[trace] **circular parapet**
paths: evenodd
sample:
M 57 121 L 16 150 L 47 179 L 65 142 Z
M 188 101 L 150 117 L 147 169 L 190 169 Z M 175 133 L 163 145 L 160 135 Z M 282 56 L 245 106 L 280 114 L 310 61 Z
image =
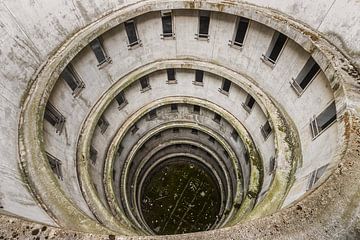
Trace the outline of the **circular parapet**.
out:
M 253 96 L 269 120 L 269 124 L 274 131 L 276 154 L 276 171 L 272 182 L 267 193 L 263 199 L 257 198 L 261 187 L 262 164 L 256 146 L 252 141 L 251 136 L 232 114 L 222 108 L 203 99 L 172 97 L 161 99 L 141 109 L 145 112 L 151 108 L 171 103 L 195 103 L 219 114 L 236 128 L 251 158 L 251 174 L 248 194 L 243 199 L 239 210 L 227 227 L 242 222 L 244 229 L 239 234 L 250 237 L 246 230 L 254 234 L 256 230 L 252 222 L 246 222 L 252 220 L 262 226 L 267 226 L 269 219 L 263 216 L 274 213 L 282 207 L 295 179 L 295 173 L 302 156 L 302 150 L 300 144 L 299 130 L 287 112 L 278 101 L 278 96 L 272 95 L 244 73 L 239 73 L 226 63 L 222 64 L 200 58 L 180 57 L 176 59 L 157 60 L 134 69 L 129 69 L 128 73 L 112 85 L 92 107 L 79 132 L 77 159 L 77 168 L 79 181 L 85 200 L 94 216 L 90 216 L 79 208 L 76 203 L 72 202 L 61 189 L 47 162 L 43 136 L 43 117 L 47 101 L 60 73 L 73 57 L 94 38 L 124 21 L 147 12 L 168 9 L 201 9 L 239 15 L 243 16 L 278 30 L 296 42 L 314 58 L 321 68 L 329 81 L 335 97 L 339 137 L 337 145 L 338 154 L 333 159 L 334 164 L 344 158 L 343 163 L 353 162 L 354 157 L 349 146 L 357 149 L 356 140 L 358 136 L 358 112 L 359 94 L 354 86 L 359 79 L 359 73 L 344 56 L 318 33 L 286 17 L 272 11 L 243 3 L 221 4 L 210 2 L 176 1 L 163 1 L 155 3 L 154 1 L 143 1 L 115 11 L 77 33 L 55 53 L 39 72 L 34 81 L 30 84 L 22 105 L 19 126 L 19 146 L 20 166 L 24 174 L 24 180 L 35 197 L 55 222 L 62 227 L 80 231 L 101 233 L 114 232 L 126 235 L 141 234 L 141 227 L 133 228 L 133 223 L 127 219 L 118 206 L 112 184 L 112 159 L 121 139 L 121 131 L 126 132 L 142 113 L 131 115 L 126 127 L 122 126 L 114 138 L 109 150 L 103 179 L 110 208 L 102 203 L 94 188 L 89 171 L 90 147 L 96 126 L 101 116 L 117 94 L 146 74 L 170 68 L 195 69 L 221 75 Z M 340 222 L 346 224 L 353 219 L 352 209 L 343 210 L 334 208 L 345 214 Z M 321 197 L 319 193 L 304 199 L 302 204 L 307 204 L 311 208 L 312 200 Z M 331 196 L 329 180 L 320 192 Z M 343 181 L 350 181 L 348 177 L 357 173 L 352 172 L 335 183 L 343 186 Z M 291 210 L 285 210 L 273 215 L 279 219 Z M 344 187 L 344 195 L 355 197 L 348 187 Z M 329 215 L 316 209 L 320 218 Z M 219 234 L 230 236 L 229 230 L 222 230 Z M 340 173 L 336 172 L 330 179 L 334 180 Z M 197 237 L 206 236 L 206 233 L 198 233 Z M 300 212 L 306 206 L 295 208 Z M 339 219 L 332 215 L 330 219 Z M 294 221 L 292 227 L 296 229 Z M 237 193 L 241 188 L 237 187 Z M 304 225 L 309 226 L 308 221 Z M 265 236 L 261 233 L 257 236 Z

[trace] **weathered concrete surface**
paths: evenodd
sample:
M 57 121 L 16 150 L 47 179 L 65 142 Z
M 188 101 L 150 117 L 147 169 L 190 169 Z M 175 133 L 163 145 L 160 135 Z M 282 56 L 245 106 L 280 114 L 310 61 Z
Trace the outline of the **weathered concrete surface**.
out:
M 2 89 L 4 98 L 7 98 L 3 105 L 11 105 L 18 106 L 21 99 L 20 93 L 24 91 L 28 82 L 39 67 L 41 62 L 46 61 L 47 57 L 51 55 L 65 39 L 81 28 L 93 21 L 98 17 L 108 13 L 121 6 L 121 1 L 103 4 L 99 1 L 90 3 L 84 7 L 84 5 L 73 7 L 68 5 L 59 8 L 60 3 L 46 4 L 39 2 L 29 2 L 27 6 L 19 1 L 3 1 L 1 20 L 4 26 L 4 33 L 8 41 L 2 42 L 1 48 L 4 55 L 2 74 L 7 81 L 6 87 Z M 9 189 L 10 193 L 5 194 L 10 197 L 12 192 L 18 192 L 22 194 L 21 199 L 28 199 L 32 204 L 27 205 L 27 213 L 29 213 L 29 218 L 36 215 L 37 217 L 41 214 L 44 222 L 54 223 L 36 204 L 21 183 L 17 184 L 7 175 L 1 183 L 5 186 L 14 185 L 13 190 Z M 7 147 L 2 147 L 2 153 L 6 153 L 4 160 L 6 166 L 11 166 L 11 168 L 18 177 L 21 175 L 14 160 L 18 157 L 15 149 L 3 149 Z M 9 126 L 3 125 L 14 134 L 10 134 L 5 138 L 7 142 L 14 144 L 16 143 L 17 124 Z M 18 208 L 23 205 L 19 204 L 15 208 L 16 202 L 13 198 L 3 200 L 11 212 L 20 214 Z M 9 113 L 8 117 L 12 119 L 11 121 L 7 120 L 4 122 L 8 123 L 17 121 L 19 112 L 14 111 Z M 57 21 L 56 18 L 65 18 L 66 15 L 66 21 Z M 79 20 L 78 24 L 74 24 L 75 19 Z M 51 27 L 47 26 L 47 23 L 51 23 Z M 42 33 L 38 30 L 40 25 Z M 132 3 L 136 1 L 130 1 L 127 3 Z M 3 144 L 0 146 L 7 146 L 7 144 Z M 56 12 L 56 16 L 51 13 Z
M 359 217 L 360 187 L 357 183 L 360 183 L 360 149 L 360 120 L 359 116 L 346 114 L 345 116 L 348 128 L 346 133 L 348 136 L 348 148 L 342 161 L 332 176 L 321 186 L 317 190 L 295 206 L 274 214 L 271 216 L 251 221 L 244 224 L 229 228 L 207 232 L 175 236 L 149 237 L 133 237 L 128 239 L 360 239 Z M 19 239 L 29 238 L 32 230 L 41 228 L 43 226 L 16 219 L 12 219 L 5 217 L 1 217 L 1 227 L 3 236 L 9 237 L 18 234 Z M 97 236 L 89 234 L 83 234 L 72 232 L 66 232 L 54 228 L 50 228 L 43 234 L 50 234 L 58 239 L 114 239 L 113 236 Z M 124 237 L 115 239 L 126 239 Z M 25 226 L 30 226 L 29 230 Z M 16 231 L 10 229 L 17 229 Z
M 2 4 L 6 2 L 1 13 L 1 21 L 5 24 L 7 30 L 5 35 L 11 42 L 3 48 L 0 49 L 7 54 L 2 63 L 3 68 L 1 70 L 2 74 L 7 81 L 4 88 L 1 89 L 2 93 L 1 103 L 2 109 L 9 111 L 1 122 L 3 128 L 6 133 L 2 139 L 0 150 L 3 155 L 1 170 L 8 174 L 1 175 L 2 179 L 1 184 L 1 191 L 6 188 L 5 194 L 7 198 L 2 201 L 7 209 L 13 213 L 22 214 L 26 217 L 33 218 L 37 218 L 42 221 L 51 224 L 55 224 L 37 204 L 28 193 L 25 184 L 20 181 L 21 175 L 16 164 L 17 154 L 15 148 L 8 148 L 8 145 L 16 145 L 17 125 L 13 123 L 18 121 L 18 112 L 17 108 L 19 104 L 20 94 L 25 89 L 28 82 L 35 71 L 40 65 L 57 47 L 67 36 L 71 35 L 72 29 L 61 37 L 55 35 L 53 29 L 49 28 L 49 32 L 38 38 L 38 42 L 35 45 L 28 37 L 38 30 L 33 26 L 46 23 L 51 12 L 58 8 L 51 4 L 47 4 L 43 5 L 33 1 L 28 5 L 24 5 L 19 1 L 2 1 Z M 312 1 L 316 5 L 311 5 L 311 1 L 305 1 L 303 5 L 299 8 L 302 11 L 290 11 L 294 17 L 301 20 L 308 16 L 300 16 L 304 10 L 309 9 L 308 5 L 313 11 L 318 5 L 323 17 L 319 21 L 327 16 L 325 10 L 330 10 L 331 6 L 329 1 Z M 358 25 L 352 24 L 356 26 L 352 30 L 351 34 L 346 26 L 342 29 L 344 33 L 349 35 L 350 43 L 354 42 L 354 46 L 348 49 L 354 49 L 355 54 L 358 44 L 357 31 Z M 103 11 L 95 10 L 94 4 L 88 4 L 88 9 L 90 14 L 84 16 L 88 23 L 95 19 Z M 357 186 L 358 178 L 355 177 L 347 179 L 332 179 L 337 187 L 336 181 L 340 181 L 342 185 L 346 190 L 346 184 L 352 187 Z M 343 1 L 339 0 L 334 2 L 333 6 L 345 4 L 352 4 L 351 10 L 355 10 L 358 5 L 358 1 Z M 37 3 L 40 6 L 51 6 L 52 10 L 41 12 L 44 14 L 37 14 L 42 11 L 30 11 Z M 344 11 L 344 21 L 350 22 L 352 21 L 356 22 L 357 17 L 349 13 L 349 11 Z M 24 14 L 24 18 L 12 14 L 22 7 L 19 6 L 23 6 L 29 11 L 26 11 L 29 15 Z M 326 236 L 332 237 L 335 235 L 320 233 L 315 235 L 307 236 L 310 238 L 315 236 L 320 238 Z M 348 197 L 343 198 L 349 204 L 357 207 L 357 201 L 350 202 Z M 286 5 L 281 5 L 281 8 L 274 5 L 274 8 L 279 8 L 283 12 L 288 13 L 286 9 Z M 303 19 L 316 30 L 311 18 L 307 18 L 311 20 Z M 349 221 L 345 221 L 342 225 L 342 229 L 346 229 L 349 225 Z M 329 17 L 329 21 L 333 23 L 338 20 L 338 17 Z M 29 19 L 38 19 L 39 22 L 31 24 Z M 14 106 L 10 112 L 5 106 Z M 353 209 L 348 211 L 356 215 L 357 211 Z M 313 233 L 321 230 L 314 230 L 312 226 L 309 226 Z M 337 23 L 327 31 L 338 27 Z M 360 146 L 356 145 L 351 147 L 358 150 Z M 323 225 L 313 225 L 321 229 Z M 327 211 L 332 212 L 333 208 L 328 208 Z M 353 221 L 358 222 L 358 220 L 355 216 Z M 79 9 L 80 15 L 85 13 Z M 329 196 L 337 193 L 335 190 Z M 24 205 L 20 200 L 26 200 Z M 286 234 L 286 228 L 281 230 Z M 321 202 L 321 198 L 314 199 Z M 314 217 L 322 223 L 320 218 Z M 357 190 L 351 189 L 357 194 Z M 295 226 L 298 222 L 292 222 Z M 28 62 L 23 59 L 30 59 Z M 350 102 L 351 105 L 357 102 Z M 105 4 L 101 6 L 111 6 Z M 69 25 L 74 22 L 69 21 Z M 13 45 L 16 46 L 14 52 Z M 291 217 L 291 212 L 287 212 Z M 310 209 L 312 209 L 310 201 Z M 356 228 L 353 232 L 357 232 Z M 355 14 L 359 11 L 354 11 Z M 295 6 L 293 2 L 290 3 Z
M 4 215 L 0 215 L 0 239 L 9 240 L 16 240 L 14 239 L 23 240 L 30 240 L 58 239 L 62 239 L 66 240 L 75 239 L 104 240 L 123 239 L 125 238 L 116 238 L 112 235 L 106 235 L 102 236 L 69 231 L 65 231 L 58 228 L 50 227 L 45 225 L 27 221 L 20 219 Z

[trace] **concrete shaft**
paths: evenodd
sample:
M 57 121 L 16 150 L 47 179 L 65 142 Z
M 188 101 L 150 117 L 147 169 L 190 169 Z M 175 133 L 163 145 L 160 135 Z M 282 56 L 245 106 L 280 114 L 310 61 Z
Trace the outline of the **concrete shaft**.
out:
M 3 216 L 2 237 L 23 238 L 39 236 L 88 239 L 92 235 L 96 239 L 118 236 L 145 239 L 360 239 L 359 205 L 360 109 L 360 30 L 359 1 L 281 1 L 150 0 L 140 1 L 91 0 L 87 2 L 29 1 L 12 0 L 0 2 L 0 20 L 3 38 L 0 43 L 1 77 L 0 106 L 1 110 L 0 159 L 0 212 Z M 211 198 L 203 198 L 207 192 L 205 186 L 213 186 Z M 153 207 L 157 200 L 160 207 L 157 211 Z M 168 207 L 168 213 L 162 211 L 163 204 Z M 19 218 L 7 220 L 5 215 Z

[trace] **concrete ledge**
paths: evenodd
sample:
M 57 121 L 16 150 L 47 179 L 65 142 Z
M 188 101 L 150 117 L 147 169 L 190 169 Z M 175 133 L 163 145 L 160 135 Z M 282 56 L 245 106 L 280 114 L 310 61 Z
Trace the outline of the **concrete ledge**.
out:
M 237 179 L 234 202 L 240 203 L 242 199 L 243 180 L 241 173 L 241 166 L 240 166 L 235 153 L 232 148 L 222 136 L 211 129 L 197 123 L 185 121 L 168 121 L 168 122 L 150 130 L 150 131 L 143 136 L 131 150 L 126 159 L 123 168 L 123 172 L 121 181 L 124 185 L 121 185 L 121 193 L 125 200 L 125 205 L 129 206 L 128 199 L 125 187 L 126 187 L 128 169 L 131 164 L 132 160 L 139 148 L 150 138 L 163 130 L 170 129 L 175 127 L 196 129 L 205 133 L 213 138 L 222 145 L 223 149 L 229 153 L 230 160 L 233 164 L 235 174 Z M 112 196 L 115 195 L 112 183 L 112 177 L 111 175 L 116 152 L 117 152 L 117 148 L 121 142 L 122 138 L 126 133 L 128 129 L 121 127 L 111 143 L 105 164 L 104 179 L 105 191 L 108 197 L 108 201 L 112 201 Z M 150 108 L 148 105 L 147 107 L 138 111 L 142 115 L 146 114 Z M 123 126 L 130 125 L 130 127 L 133 123 L 130 118 Z M 235 212 L 235 209 L 233 207 L 227 217 L 231 217 Z M 134 219 L 135 219 L 131 211 L 127 213 Z M 170 99 L 161 100 L 162 103 Z M 190 100 L 187 97 L 186 100 Z M 132 115 L 136 116 L 137 114 Z
M 61 71 L 70 60 L 75 55 L 94 38 L 115 25 L 109 24 L 111 14 L 102 19 L 76 34 L 66 43 L 39 69 L 38 73 L 30 83 L 27 91 L 24 96 L 21 108 L 21 115 L 19 123 L 19 147 L 20 165 L 24 173 L 24 180 L 29 186 L 34 196 L 53 218 L 64 227 L 81 231 L 92 231 L 101 232 L 105 230 L 90 221 L 87 225 L 88 218 L 75 207 L 58 189 L 55 180 L 51 175 L 51 171 L 47 165 L 42 145 L 42 119 L 44 107 L 50 91 L 54 85 Z M 331 83 L 336 97 L 337 109 L 343 109 L 340 116 L 346 119 L 351 118 L 351 122 L 340 121 L 343 125 L 342 130 L 346 130 L 346 134 L 339 142 L 339 154 L 335 160 L 340 160 L 343 156 L 347 156 L 352 150 L 346 148 L 346 142 L 354 135 L 347 133 L 355 125 L 359 130 L 359 124 L 352 121 L 352 117 L 359 112 L 359 94 L 355 84 L 359 77 L 358 71 L 352 65 L 349 60 L 340 53 L 335 47 L 313 31 L 281 14 L 272 12 L 271 10 L 234 2 L 227 4 L 217 4 L 218 11 L 241 14 L 245 12 L 244 16 L 254 14 L 251 19 L 258 20 L 271 27 L 283 29 L 284 33 L 292 38 L 306 49 L 313 52 L 313 57 L 318 61 Z M 131 6 L 133 13 L 126 15 L 123 9 L 116 12 L 125 18 L 142 12 L 166 8 L 165 2 L 169 8 L 174 7 L 166 0 L 158 4 L 154 1 L 145 1 L 141 7 L 137 5 Z M 177 1 L 179 8 L 191 8 L 216 9 L 215 4 L 205 3 L 196 5 L 193 1 Z M 356 109 L 354 114 L 349 112 L 349 116 L 345 115 L 345 108 Z M 65 207 L 61 209 L 53 209 L 58 204 Z M 113 23 L 120 23 L 122 18 L 117 18 Z M 346 178 L 342 181 L 352 182 L 354 180 Z M 350 147 L 359 147 L 350 143 Z M 352 160 L 344 159 L 344 163 Z M 150 7 L 151 3 L 155 6 Z
M 297 161 L 301 158 L 301 151 L 298 144 L 299 140 L 294 126 L 274 104 L 272 100 L 259 88 L 249 79 L 231 70 L 215 64 L 198 60 L 186 59 L 169 60 L 159 61 L 146 65 L 132 72 L 114 84 L 100 99 L 93 108 L 82 126 L 82 133 L 79 139 L 78 149 L 79 151 L 78 156 L 85 156 L 81 165 L 78 165 L 80 181 L 84 181 L 81 186 L 88 185 L 91 181 L 89 175 L 87 168 L 88 151 L 86 146 L 89 146 L 96 123 L 104 111 L 116 95 L 136 80 L 155 71 L 170 68 L 182 68 L 197 69 L 217 74 L 221 73 L 222 76 L 230 80 L 248 92 L 254 97 L 264 113 L 268 115 L 270 124 L 274 130 L 277 154 L 277 163 L 278 165 L 275 177 L 277 185 L 273 185 L 268 194 L 263 200 L 263 205 L 257 209 L 258 212 L 269 214 L 280 208 L 292 184 Z M 253 197 L 249 196 L 244 200 L 248 203 L 242 206 L 248 206 L 253 204 Z M 112 164 L 105 163 L 105 174 L 111 172 Z M 164 104 L 165 99 L 152 103 L 152 107 L 156 107 Z M 210 110 L 223 115 L 229 115 L 220 108 Z M 241 216 L 250 210 L 248 207 L 242 207 L 239 212 Z M 209 103 L 201 103 L 201 101 L 197 101 L 192 103 L 205 107 L 209 106 Z M 238 126 L 236 119 L 225 119 L 234 126 Z M 133 114 L 129 119 L 133 122 L 139 119 L 140 116 L 135 118 Z M 250 155 L 251 160 L 255 162 L 259 167 L 260 163 Z M 236 217 L 232 224 L 238 222 L 241 217 Z M 113 155 L 117 150 L 110 148 Z M 87 191 L 92 189 L 83 189 L 85 196 Z M 257 187 L 254 189 L 249 189 L 257 193 Z M 247 144 L 247 140 L 242 139 L 245 144 Z M 261 214 L 252 216 L 258 218 Z M 120 139 L 113 140 L 118 143 Z M 83 171 L 80 166 L 85 167 Z M 132 126 L 129 123 L 128 129 Z M 247 150 L 252 153 L 251 149 Z M 110 192 L 113 197 L 113 193 Z M 189 101 L 184 102 L 189 103 Z

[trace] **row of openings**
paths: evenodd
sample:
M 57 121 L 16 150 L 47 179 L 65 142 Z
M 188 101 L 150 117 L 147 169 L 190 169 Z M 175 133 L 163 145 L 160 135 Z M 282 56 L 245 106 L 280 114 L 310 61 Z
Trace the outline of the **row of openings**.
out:
M 292 84 L 292 86 L 299 86 L 294 88 L 299 89 L 299 87 L 302 89 L 306 87 L 316 75 L 319 71 L 319 67 L 311 57 L 299 75 L 294 81 L 298 85 Z M 62 77 L 75 93 L 77 91 L 85 86 L 80 79 L 78 75 L 74 70 L 72 66 L 68 65 L 61 75 Z M 45 112 L 45 119 L 55 126 L 56 130 L 60 133 L 66 119 L 49 103 Z M 320 134 L 329 123 L 322 118 L 324 114 L 319 117 L 320 121 L 312 121 L 311 127 L 314 138 L 315 137 Z M 245 102 L 241 105 L 249 112 L 249 114 L 255 103 L 255 99 L 250 95 L 248 95 Z M 139 79 L 141 90 L 141 92 L 151 89 L 148 76 L 145 76 Z M 223 79 L 222 85 L 219 91 L 228 96 L 232 82 L 227 79 Z M 193 83 L 197 85 L 203 85 L 204 72 L 200 70 L 195 70 L 195 79 Z M 121 91 L 115 98 L 119 105 L 119 110 L 127 104 L 127 102 L 124 95 Z M 171 68 L 166 70 L 168 79 L 167 82 L 176 82 L 176 73 L 175 69 Z M 270 125 L 267 123 L 261 128 L 265 139 L 270 135 L 271 129 Z M 106 131 L 108 124 L 106 120 L 102 118 L 99 122 L 102 134 Z M 332 121 L 333 122 L 332 118 L 336 118 L 336 110 L 333 109 L 332 112 L 335 112 L 330 119 L 324 118 Z M 317 120 L 315 116 L 313 120 Z M 324 125 L 321 121 L 325 121 Z M 301 92 L 297 90 L 299 94 Z
M 291 85 L 298 95 L 301 95 L 304 91 L 314 79 L 320 71 L 320 68 L 311 57 L 309 59 L 299 74 L 296 78 L 292 80 Z M 61 75 L 61 77 L 73 91 L 73 96 L 79 94 L 81 90 L 86 86 L 74 69 L 70 63 L 64 70 Z M 177 83 L 176 76 L 176 72 L 174 68 L 166 69 L 167 75 L 167 83 Z M 195 70 L 195 78 L 193 82 L 196 85 L 203 85 L 204 73 L 202 70 Z M 221 88 L 218 90 L 228 96 L 230 90 L 231 84 L 231 80 L 224 79 Z M 144 76 L 139 80 L 141 87 L 141 92 L 151 89 L 148 77 Z
M 109 125 L 109 124 L 103 116 L 101 116 L 98 122 L 98 126 L 101 130 L 102 133 L 106 131 L 106 129 Z M 96 163 L 97 155 L 97 150 L 92 146 L 90 146 L 90 159 L 93 165 L 94 164 Z M 155 109 L 148 111 L 148 120 L 152 120 L 156 118 L 157 114 L 156 109 Z M 213 121 L 214 121 L 219 124 L 220 124 L 222 118 L 219 114 L 215 113 L 214 114 Z M 239 135 L 235 129 L 233 129 L 231 133 L 232 138 L 236 141 L 237 141 Z M 133 136 L 139 129 L 139 128 L 136 124 L 131 127 L 130 131 Z M 176 104 L 170 104 L 170 108 L 171 112 L 177 112 L 178 110 L 178 105 Z M 193 105 L 193 113 L 200 114 L 200 111 L 201 107 L 197 105 Z M 195 135 L 198 135 L 198 131 L 197 129 L 193 129 L 192 128 L 191 133 Z M 215 141 L 214 137 L 209 137 L 209 141 L 210 141 L 214 143 Z M 179 133 L 179 128 L 174 128 L 173 131 L 175 133 Z M 154 138 L 160 138 L 162 134 L 158 134 L 154 136 L 156 137 Z
M 296 92 L 300 95 L 307 87 L 320 71 L 320 68 L 316 62 L 310 57 L 301 71 L 295 79 L 292 79 L 291 84 Z M 264 54 L 262 59 L 272 64 L 275 64 L 287 41 L 287 37 L 276 30 L 266 53 Z M 230 41 L 231 45 L 240 46 L 242 47 L 249 27 L 249 19 L 241 17 L 238 17 L 236 24 L 236 29 L 232 40 Z M 63 79 L 67 82 L 75 96 L 85 86 L 83 82 L 71 66 L 68 66 L 62 74 Z M 100 38 L 96 38 L 89 44 L 97 59 L 100 66 L 107 62 L 111 62 L 111 59 L 107 55 L 102 45 Z M 199 32 L 198 36 L 200 37 L 208 36 L 208 32 L 210 19 L 210 12 L 206 11 L 199 11 Z M 124 23 L 126 31 L 128 35 L 129 42 L 129 46 L 133 46 L 141 42 L 138 38 L 135 22 L 134 20 L 130 20 Z M 172 19 L 172 15 L 171 11 L 162 13 L 163 36 L 173 35 Z M 169 83 L 176 80 L 173 73 L 173 77 L 169 77 Z M 202 79 L 200 71 L 197 75 L 196 79 Z M 202 81 L 195 81 L 196 83 Z
M 314 138 L 324 131 L 334 123 L 336 119 L 336 111 L 335 104 L 336 103 L 332 102 L 326 107 L 327 108 L 311 121 L 311 127 Z M 49 153 L 46 153 L 50 167 L 60 180 L 64 179 L 63 178 L 61 170 L 61 161 Z M 52 105 L 48 103 L 46 108 L 46 112 L 50 109 L 55 112 L 50 113 L 44 113 L 47 118 L 51 117 L 49 123 L 53 124 L 55 127 L 61 123 L 55 123 L 57 119 L 63 119 L 65 118 L 62 115 L 58 116 L 55 115 L 60 114 Z M 312 188 L 325 170 L 324 170 L 327 166 L 327 165 L 317 171 L 314 171 L 311 176 L 308 189 Z M 261 131 L 265 139 L 270 135 L 272 130 L 268 121 L 261 127 Z M 93 165 L 96 163 L 97 153 L 96 149 L 92 145 L 90 148 L 90 159 Z M 156 108 L 148 112 L 148 119 L 151 120 L 157 117 Z M 193 113 L 200 114 L 201 107 L 197 105 L 193 105 Z M 222 120 L 220 115 L 214 112 L 214 116 L 213 120 L 218 123 Z M 275 159 L 272 158 L 270 162 L 270 172 L 274 171 L 275 165 Z M 238 139 L 238 134 L 234 128 L 231 134 L 235 141 Z M 130 131 L 134 134 L 139 128 L 135 124 Z M 177 104 L 171 104 L 171 111 L 177 111 Z M 198 130 L 192 129 L 192 134 L 198 135 Z M 210 136 L 209 139 L 210 142 L 215 143 L 215 139 Z M 179 128 L 174 128 L 172 132 L 179 132 Z M 101 117 L 99 123 L 105 120 Z M 158 135 L 157 138 L 161 137 L 161 135 Z M 98 125 L 101 129 L 100 125 L 104 124 L 104 123 Z M 108 122 L 104 125 L 108 126 Z M 63 120 L 62 125 L 65 121 Z

